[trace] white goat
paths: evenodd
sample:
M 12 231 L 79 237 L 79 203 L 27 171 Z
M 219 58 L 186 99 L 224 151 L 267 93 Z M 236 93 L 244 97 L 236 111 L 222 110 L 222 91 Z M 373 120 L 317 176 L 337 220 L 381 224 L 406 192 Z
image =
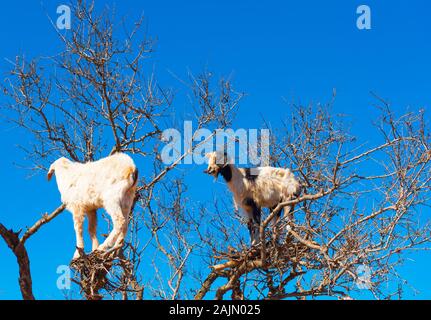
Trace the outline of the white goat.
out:
M 235 208 L 238 209 L 238 205 L 244 210 L 248 218 L 248 226 L 253 246 L 259 239 L 259 229 L 261 217 L 261 208 L 268 208 L 272 210 L 280 203 L 290 200 L 299 195 L 301 189 L 301 185 L 289 169 L 271 167 L 243 168 L 238 168 L 229 162 L 226 154 L 221 152 L 212 152 L 205 155 L 208 159 L 208 168 L 203 172 L 213 175 L 216 179 L 220 173 L 227 183 L 230 190 L 233 194 Z M 294 206 L 290 206 L 284 209 L 290 217 L 293 212 Z M 281 209 L 273 222 L 275 228 L 281 214 Z M 275 231 L 274 236 L 278 236 Z
M 61 194 L 61 199 L 73 216 L 74 226 L 76 237 L 76 247 L 84 249 L 83 233 L 83 222 L 86 213 L 88 218 L 88 228 L 92 243 L 92 250 L 105 251 L 112 247 L 117 248 L 122 246 L 127 232 L 128 220 L 135 196 L 138 176 L 138 171 L 133 161 L 127 154 L 117 153 L 113 155 L 94 162 L 82 163 L 75 162 L 63 157 L 53 162 L 49 169 L 47 177 L 49 181 L 55 172 L 58 188 Z M 103 207 L 113 220 L 113 229 L 100 247 L 96 234 L 97 222 L 96 210 Z M 79 253 L 76 249 L 73 259 L 79 257 Z

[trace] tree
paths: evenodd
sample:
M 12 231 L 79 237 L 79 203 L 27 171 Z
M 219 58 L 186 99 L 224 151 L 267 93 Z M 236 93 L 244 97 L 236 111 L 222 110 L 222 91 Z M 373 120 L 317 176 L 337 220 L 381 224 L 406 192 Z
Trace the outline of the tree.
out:
M 77 1 L 72 8 L 73 27 L 70 33 L 57 33 L 65 49 L 53 58 L 27 61 L 22 57 L 17 58 L 2 90 L 10 103 L 5 106 L 12 122 L 27 130 L 33 137 L 30 148 L 22 148 L 36 170 L 44 170 L 56 158 L 62 155 L 79 162 L 90 161 L 120 151 L 130 153 L 146 170 L 140 181 L 129 229 L 129 235 L 123 250 L 104 256 L 82 253 L 81 258 L 72 264 L 81 293 L 86 299 L 115 298 L 145 298 L 224 298 L 229 291 L 233 299 L 258 298 L 277 299 L 314 297 L 320 295 L 348 298 L 357 288 L 358 279 L 372 291 L 376 298 L 389 297 L 400 292 L 386 292 L 383 285 L 396 279 L 396 266 L 402 263 L 403 251 L 426 248 L 429 243 L 430 228 L 417 217 L 427 204 L 430 185 L 430 138 L 423 111 L 396 116 L 386 102 L 376 96 L 382 115 L 376 127 L 381 137 L 375 146 L 361 144 L 342 127 L 343 122 L 331 113 L 331 103 L 318 107 L 292 105 L 290 121 L 278 132 L 271 132 L 271 165 L 291 167 L 304 185 L 304 191 L 298 198 L 282 204 L 266 216 L 260 227 L 261 246 L 250 248 L 241 216 L 234 211 L 231 204 L 217 202 L 202 206 L 193 204 L 189 199 L 182 175 L 173 169 L 182 167 L 181 161 L 205 141 L 192 142 L 169 165 L 159 156 L 166 143 L 162 134 L 165 129 L 181 127 L 170 118 L 176 112 L 173 90 L 164 89 L 147 63 L 155 44 L 141 29 L 143 18 L 136 22 L 130 32 L 119 32 L 113 16 L 107 9 L 98 13 L 93 3 Z M 226 128 L 231 125 L 243 95 L 234 90 L 230 81 L 222 79 L 215 84 L 209 71 L 198 75 L 189 74 L 186 82 L 197 128 L 209 128 L 214 136 L 217 128 Z M 24 243 L 45 223 L 49 223 L 65 209 L 60 203 L 55 212 L 44 216 L 21 236 L 0 224 L 0 233 L 17 258 L 20 269 L 20 288 L 25 299 L 33 299 L 30 266 Z M 277 242 L 271 238 L 270 220 L 285 204 L 295 204 L 294 220 L 283 218 L 278 225 L 281 235 Z M 148 267 L 151 260 L 151 273 L 142 274 L 143 262 Z M 369 277 L 360 277 L 365 270 Z M 127 30 L 127 22 L 121 28 Z
M 366 288 L 377 298 L 400 297 L 404 283 L 397 273 L 397 266 L 402 264 L 405 251 L 428 248 L 431 235 L 429 221 L 425 223 L 419 213 L 428 206 L 430 186 L 430 138 L 423 111 L 404 114 L 400 117 L 395 116 L 387 102 L 376 96 L 382 116 L 375 125 L 381 141 L 373 147 L 355 144 L 356 138 L 351 136 L 331 112 L 331 104 L 317 108 L 294 106 L 289 124 L 272 142 L 271 148 L 272 162 L 275 166 L 293 165 L 304 184 L 304 193 L 298 198 L 281 204 L 270 213 L 260 226 L 261 247 L 250 249 L 243 245 L 219 247 L 207 237 L 208 245 L 218 255 L 212 255 L 212 270 L 194 298 L 203 299 L 217 279 L 225 279 L 223 284 L 215 286 L 215 297 L 221 299 L 230 290 L 232 298 L 254 297 L 267 299 L 300 298 L 322 296 L 332 296 L 348 300 L 355 291 Z M 271 219 L 281 207 L 288 204 L 296 204 L 293 222 L 285 217 L 280 226 L 286 232 L 283 241 L 271 242 L 271 228 L 267 228 Z M 231 238 L 234 231 L 221 222 L 219 233 Z M 394 290 L 387 284 L 399 282 L 400 286 Z
M 146 167 L 145 175 L 140 182 L 134 213 L 130 223 L 130 238 L 119 260 L 116 255 L 110 258 L 85 257 L 73 267 L 78 271 L 76 280 L 87 298 L 94 299 L 101 298 L 99 291 L 105 288 L 106 293 L 114 296 L 119 293 L 125 298 L 129 292 L 142 298 L 142 287 L 137 284 L 135 273 L 148 245 L 155 242 L 157 251 L 165 255 L 176 275 L 168 281 L 172 286 L 179 286 L 187 255 L 172 256 L 179 248 L 171 248 L 172 243 L 164 243 L 159 238 L 159 233 L 177 231 L 178 241 L 183 243 L 187 251 L 192 250 L 185 240 L 186 234 L 180 233 L 174 222 L 182 219 L 181 204 L 184 185 L 178 178 L 167 178 L 167 174 L 178 165 L 186 155 L 192 153 L 197 144 L 190 146 L 170 166 L 165 166 L 160 157 L 160 150 L 165 144 L 162 138 L 162 131 L 175 125 L 170 119 L 174 109 L 172 91 L 165 89 L 157 82 L 155 74 L 145 64 L 151 53 L 154 43 L 141 29 L 143 17 L 134 24 L 131 31 L 118 32 L 115 28 L 114 18 L 108 10 L 97 12 L 94 4 L 77 1 L 72 9 L 74 27 L 70 33 L 57 33 L 65 49 L 60 54 L 47 60 L 39 59 L 28 61 L 18 56 L 2 90 L 9 100 L 6 110 L 15 114 L 9 120 L 28 131 L 33 137 L 30 148 L 22 147 L 35 169 L 45 170 L 50 163 L 61 155 L 79 162 L 91 161 L 118 151 L 130 153 Z M 197 76 L 189 75 L 189 85 L 197 128 L 205 126 L 222 127 L 228 125 L 242 95 L 233 90 L 229 81 L 221 79 L 218 84 L 213 84 L 209 71 Z M 22 275 L 20 283 L 24 298 L 33 299 L 28 258 L 24 246 L 25 241 L 43 224 L 49 221 L 64 210 L 62 203 L 53 214 L 44 217 L 19 240 L 18 234 L 1 226 L 0 233 L 18 258 Z M 98 272 L 109 266 L 111 270 L 111 279 L 106 279 L 106 272 Z M 169 197 L 165 199 L 159 198 L 167 189 Z M 139 241 L 143 238 L 148 239 L 148 243 L 144 245 Z M 172 297 L 177 297 L 177 290 L 173 290 Z M 123 23 L 124 31 L 129 26 Z M 163 231 L 169 225 L 169 231 Z

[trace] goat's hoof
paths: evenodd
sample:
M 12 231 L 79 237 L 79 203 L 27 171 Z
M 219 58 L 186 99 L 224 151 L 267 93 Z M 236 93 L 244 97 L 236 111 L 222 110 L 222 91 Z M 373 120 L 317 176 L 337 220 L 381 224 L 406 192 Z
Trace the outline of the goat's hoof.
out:
M 105 245 L 100 245 L 95 249 L 94 248 L 93 252 L 106 252 L 108 249 L 109 248 Z
M 105 252 L 106 255 L 110 254 L 114 252 L 116 252 L 120 250 L 121 250 L 122 246 L 114 246 L 112 247 Z
M 77 249 L 75 251 L 71 261 L 72 261 L 72 262 L 77 260 L 83 256 L 85 255 L 84 249 L 82 248 L 78 248 L 77 246 Z
M 81 257 L 80 255 L 76 256 L 74 255 L 71 260 L 70 263 L 70 265 L 72 265 L 80 261 Z
M 107 258 L 111 256 L 112 253 L 119 249 L 120 248 L 113 246 L 115 247 L 105 248 L 100 248 L 100 247 L 94 251 L 94 253 L 103 258 Z

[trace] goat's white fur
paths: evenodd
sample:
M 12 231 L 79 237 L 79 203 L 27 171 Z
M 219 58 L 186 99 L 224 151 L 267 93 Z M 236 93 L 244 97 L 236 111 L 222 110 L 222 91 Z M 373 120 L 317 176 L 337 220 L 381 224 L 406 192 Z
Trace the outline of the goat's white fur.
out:
M 86 213 L 88 218 L 88 228 L 92 243 L 92 250 L 97 250 L 105 251 L 112 247 L 116 248 L 122 246 L 127 230 L 129 216 L 135 197 L 137 181 L 137 169 L 132 159 L 124 153 L 117 153 L 108 157 L 93 162 L 81 163 L 75 162 L 63 157 L 53 162 L 48 171 L 48 181 L 55 172 L 58 188 L 61 194 L 61 200 L 72 214 L 76 236 L 76 247 L 84 249 L 83 230 L 83 223 Z M 96 210 L 103 207 L 113 220 L 113 229 L 103 243 L 99 246 L 96 233 L 97 223 Z M 79 250 L 75 250 L 74 259 L 79 256 Z
M 258 208 L 266 208 L 273 209 L 280 203 L 291 200 L 295 196 L 299 194 L 301 189 L 301 185 L 292 172 L 286 168 L 268 167 L 270 166 L 253 168 L 251 172 L 254 176 L 254 178 L 247 177 L 247 173 L 246 169 L 235 167 L 222 152 L 212 152 L 206 154 L 208 161 L 208 167 L 205 172 L 217 177 L 224 166 L 230 166 L 230 170 L 232 175 L 230 181 L 226 182 L 233 195 L 235 209 L 242 208 L 247 215 L 249 219 L 252 219 L 253 209 L 243 201 L 246 199 L 252 199 Z M 293 212 L 293 206 L 289 206 L 288 211 Z M 254 244 L 257 240 L 256 238 L 251 240 Z M 274 222 L 278 222 L 278 215 Z

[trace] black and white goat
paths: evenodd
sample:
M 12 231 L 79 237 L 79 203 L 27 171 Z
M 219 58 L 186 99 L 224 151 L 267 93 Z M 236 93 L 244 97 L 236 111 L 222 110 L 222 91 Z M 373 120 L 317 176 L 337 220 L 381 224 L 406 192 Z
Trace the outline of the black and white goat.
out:
M 248 226 L 252 245 L 257 244 L 259 239 L 259 228 L 261 220 L 261 208 L 268 208 L 272 210 L 280 203 L 291 200 L 299 195 L 301 188 L 300 183 L 289 169 L 272 167 L 242 168 L 238 168 L 229 162 L 226 154 L 222 152 L 212 152 L 205 155 L 208 159 L 208 167 L 204 172 L 208 174 L 213 175 L 216 179 L 220 173 L 227 183 L 228 187 L 233 194 L 234 204 L 237 210 L 239 205 L 246 213 L 248 220 Z M 289 216 L 294 210 L 293 205 L 284 208 L 285 213 Z M 273 222 L 275 227 L 281 215 L 281 209 Z

